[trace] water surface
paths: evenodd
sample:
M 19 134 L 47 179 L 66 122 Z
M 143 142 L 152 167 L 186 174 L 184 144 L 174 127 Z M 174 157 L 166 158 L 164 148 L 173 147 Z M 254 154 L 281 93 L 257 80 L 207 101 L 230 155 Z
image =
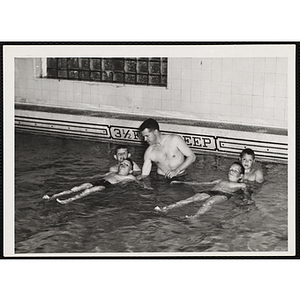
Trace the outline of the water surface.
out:
M 114 162 L 112 152 L 115 145 L 106 143 L 67 139 L 21 133 L 16 133 L 15 140 L 15 254 L 34 253 L 74 253 L 79 255 L 83 253 L 186 253 L 255 252 L 279 252 L 288 250 L 287 225 L 287 164 L 261 163 L 267 181 L 260 187 L 255 187 L 253 197 L 256 204 L 248 207 L 241 207 L 232 201 L 216 205 L 202 217 L 192 222 L 183 217 L 187 214 L 195 214 L 203 202 L 193 203 L 172 211 L 165 215 L 155 212 L 153 207 L 167 205 L 191 196 L 199 190 L 195 187 L 172 185 L 152 174 L 150 180 L 153 191 L 144 190 L 134 183 L 130 183 L 124 186 L 116 186 L 65 205 L 60 204 L 52 200 L 43 200 L 42 195 L 56 193 L 91 180 L 92 176 L 106 173 Z M 206 181 L 226 177 L 228 168 L 233 159 L 208 155 L 197 155 L 197 161 L 190 170 L 186 180 Z M 142 167 L 144 147 L 131 147 L 132 157 Z

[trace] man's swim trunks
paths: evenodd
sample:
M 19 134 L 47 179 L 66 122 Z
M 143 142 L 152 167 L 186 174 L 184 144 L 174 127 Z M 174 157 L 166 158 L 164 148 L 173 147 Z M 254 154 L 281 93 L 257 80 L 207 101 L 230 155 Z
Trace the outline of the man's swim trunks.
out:
M 182 172 L 183 173 L 177 175 L 177 176 L 171 178 L 167 178 L 163 175 L 156 173 L 156 178 L 159 180 L 165 180 L 169 183 L 173 181 L 184 181 L 182 182 L 186 181 L 186 178 L 187 172 L 186 171 Z
M 89 182 L 94 186 L 103 186 L 107 188 L 108 187 L 112 185 L 110 182 L 105 180 L 106 179 L 100 178 L 102 179 L 98 179 L 94 181 Z

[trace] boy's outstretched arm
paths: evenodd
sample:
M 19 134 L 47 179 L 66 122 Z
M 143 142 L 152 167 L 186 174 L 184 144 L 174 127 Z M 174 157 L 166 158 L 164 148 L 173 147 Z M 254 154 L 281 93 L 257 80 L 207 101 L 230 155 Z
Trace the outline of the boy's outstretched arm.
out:
M 56 201 L 62 204 L 66 204 L 74 201 L 84 197 L 92 193 L 105 189 L 105 187 L 103 186 L 93 186 L 95 187 L 88 188 L 86 189 L 82 192 L 78 194 L 73 197 L 63 200 L 61 200 L 57 198 Z

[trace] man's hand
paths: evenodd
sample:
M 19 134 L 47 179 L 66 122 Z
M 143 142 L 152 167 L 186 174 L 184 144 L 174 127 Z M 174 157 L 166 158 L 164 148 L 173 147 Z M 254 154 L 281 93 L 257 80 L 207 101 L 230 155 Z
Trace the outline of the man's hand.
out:
M 140 174 L 141 175 L 136 176 L 136 179 L 139 180 L 145 179 L 147 176 L 148 178 L 148 176 Z
M 165 177 L 170 179 L 177 176 L 180 172 L 180 170 L 175 169 L 173 170 L 169 170 L 165 173 Z

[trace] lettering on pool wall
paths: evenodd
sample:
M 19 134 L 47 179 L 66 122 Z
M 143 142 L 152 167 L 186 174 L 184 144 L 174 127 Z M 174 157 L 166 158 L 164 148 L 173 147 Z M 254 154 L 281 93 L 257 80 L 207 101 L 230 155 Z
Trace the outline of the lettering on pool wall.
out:
M 110 129 L 112 139 L 123 140 L 133 141 L 137 142 L 141 142 L 142 140 L 142 136 L 139 130 L 138 129 L 122 127 L 111 126 Z
M 204 136 L 189 134 L 180 134 L 188 146 L 193 149 L 197 149 L 206 150 L 204 149 L 211 150 L 216 150 L 216 145 L 215 138 L 212 136 Z
M 175 132 L 166 132 L 162 131 L 163 134 L 176 134 L 180 135 L 189 147 L 193 149 L 199 149 L 204 150 L 202 149 L 212 150 L 216 151 L 216 144 L 215 139 L 213 136 L 209 136 L 192 134 L 186 134 Z M 115 126 L 111 126 L 110 129 L 112 139 L 122 140 L 126 140 L 130 141 L 139 142 L 143 141 L 143 137 L 138 129 L 122 127 Z

